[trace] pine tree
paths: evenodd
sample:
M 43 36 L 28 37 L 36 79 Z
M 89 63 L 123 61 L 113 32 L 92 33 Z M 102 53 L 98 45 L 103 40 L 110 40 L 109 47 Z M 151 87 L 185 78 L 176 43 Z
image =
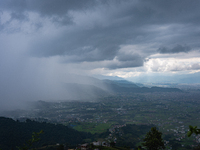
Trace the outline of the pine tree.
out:
M 145 142 L 141 144 L 144 146 L 149 150 L 154 150 L 165 149 L 164 142 L 162 138 L 162 132 L 160 132 L 155 128 L 157 127 L 153 127 L 152 126 L 151 131 L 148 132 L 143 140 Z

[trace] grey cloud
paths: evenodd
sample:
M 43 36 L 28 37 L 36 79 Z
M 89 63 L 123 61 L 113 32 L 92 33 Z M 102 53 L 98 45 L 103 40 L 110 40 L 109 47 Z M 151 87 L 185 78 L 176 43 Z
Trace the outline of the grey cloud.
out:
M 138 54 L 129 54 L 119 53 L 117 57 L 118 60 L 121 61 L 128 61 L 137 60 L 141 59 L 142 60 L 141 56 Z
M 182 52 L 186 53 L 192 50 L 189 46 L 183 45 L 185 46 L 179 45 L 177 45 L 173 48 L 162 47 L 158 49 L 158 52 L 163 54 L 168 53 L 178 53 Z
M 68 25 L 73 24 L 72 16 L 71 18 L 69 15 L 66 15 L 61 17 L 57 16 L 52 17 L 51 21 L 52 19 L 52 23 L 53 22 L 57 23 L 62 26 L 64 25 Z
M 64 15 L 70 10 L 85 9 L 91 7 L 97 3 L 97 1 L 93 0 L 82 1 L 70 0 L 50 0 L 46 1 L 34 0 L 35 1 L 29 0 L 17 0 L 19 1 L 11 0 L 7 0 L 5 1 L 1 1 L 1 9 L 7 9 L 13 11 L 19 12 L 30 11 L 38 12 L 42 15 Z
M 105 64 L 105 68 L 111 69 L 124 68 L 126 68 L 139 67 L 143 66 L 143 60 L 139 58 L 138 59 L 126 61 L 113 62 L 106 65 Z
M 191 50 L 191 48 L 187 46 L 181 46 L 187 42 L 192 47 L 197 47 L 198 39 L 200 35 L 198 34 L 195 35 L 191 34 L 191 28 L 199 27 L 199 23 L 200 11 L 198 6 L 200 6 L 200 2 L 196 1 L 177 1 L 175 2 L 171 0 L 167 1 L 162 1 L 156 0 L 150 1 L 146 0 L 136 1 L 116 1 L 108 0 L 110 1 L 90 0 L 86 1 L 70 0 L 66 1 L 60 0 L 57 1 L 53 0 L 44 1 L 36 0 L 35 1 L 29 0 L 23 0 L 17 1 L 10 0 L 2 2 L 1 9 L 11 11 L 15 19 L 17 18 L 20 20 L 24 19 L 26 13 L 31 12 L 35 12 L 39 14 L 42 19 L 48 17 L 52 23 L 55 23 L 60 26 L 66 26 L 66 30 L 59 34 L 48 38 L 39 37 L 31 42 L 29 51 L 31 56 L 42 57 L 47 57 L 59 55 L 62 56 L 68 56 L 66 62 L 82 62 L 86 61 L 88 62 L 108 60 L 112 60 L 116 57 L 118 57 L 118 61 L 125 61 L 125 59 L 132 59 L 127 56 L 126 57 L 118 56 L 118 53 L 121 45 L 132 44 L 145 44 L 157 42 L 162 45 L 172 45 L 175 43 L 181 43 L 173 48 L 162 47 L 157 50 L 161 53 L 172 53 L 187 52 Z M 168 25 L 180 24 L 183 25 L 190 23 L 190 27 L 188 33 L 184 28 L 185 34 L 182 35 L 178 33 L 183 31 L 177 31 L 177 35 L 172 36 L 176 29 L 171 28 L 166 30 L 166 33 L 159 33 L 164 30 L 151 29 L 152 26 L 156 25 L 156 27 Z M 73 12 L 83 14 L 84 14 L 86 18 L 88 13 L 96 15 L 96 18 L 101 18 L 98 20 L 92 19 L 87 22 L 85 27 L 77 26 L 74 20 Z M 154 51 L 146 49 L 141 49 L 140 51 L 146 54 L 151 55 L 157 48 L 156 46 Z M 170 38 L 158 41 L 160 40 L 158 38 L 161 34 L 164 38 L 167 33 L 171 33 Z M 36 28 L 47 28 L 42 22 L 35 23 Z
M 28 14 L 24 13 L 24 14 L 13 12 L 11 14 L 11 21 L 12 19 L 23 20 L 28 20 Z
M 199 10 L 200 2 L 194 1 L 190 1 L 182 0 L 184 1 L 179 0 L 175 2 L 172 0 L 166 1 L 152 0 L 154 1 L 143 0 L 141 1 L 129 1 L 125 2 L 124 9 L 121 9 L 113 16 L 119 19 L 120 18 L 127 18 L 128 23 L 130 23 L 133 25 L 155 24 L 182 23 L 186 23 L 190 22 L 191 24 L 195 23 L 200 23 L 199 19 Z
M 197 63 L 193 64 L 189 67 L 188 66 L 188 70 L 199 70 L 200 68 L 200 63 Z
M 87 60 L 87 64 L 90 66 L 85 67 L 88 68 L 92 69 L 97 68 L 105 68 L 113 70 L 113 69 L 124 68 L 140 67 L 143 66 L 144 60 L 140 55 L 136 54 L 126 54 L 118 53 L 116 57 L 111 60 L 99 61 L 94 60 L 94 58 L 91 58 L 93 55 L 87 57 L 87 55 L 79 56 L 73 55 L 75 56 L 66 56 L 63 60 L 62 62 L 67 63 L 77 62 L 80 63 Z M 92 64 L 94 65 L 90 65 L 90 61 L 96 61 Z
M 124 43 L 124 39 L 119 36 L 113 37 L 113 35 L 114 31 L 112 29 L 105 32 L 104 29 L 100 29 L 102 28 L 97 29 L 95 27 L 95 29 L 87 31 L 88 30 L 80 31 L 73 31 L 70 33 L 65 34 L 61 35 L 58 39 L 39 39 L 36 41 L 32 43 L 31 48 L 32 46 L 31 54 L 36 56 L 43 57 L 58 55 L 77 56 L 76 59 L 72 60 L 72 61 L 76 62 L 76 61 L 80 62 L 81 61 L 90 61 L 111 60 L 115 57 L 117 52 L 118 52 L 120 43 Z
M 11 12 L 11 20 L 16 19 L 20 21 L 28 21 L 29 17 L 28 19 L 27 13 L 32 12 L 38 13 L 39 15 L 45 19 L 45 17 L 47 17 L 51 19 L 51 21 L 60 25 L 69 25 L 73 23 L 72 20 L 71 16 L 69 15 L 69 11 L 76 10 L 81 11 L 79 10 L 84 10 L 94 6 L 100 3 L 100 2 L 93 0 L 82 1 L 66 0 L 50 0 L 46 1 L 34 0 L 35 1 L 29 0 L 21 0 L 17 1 L 13 0 L 7 0 L 5 1 L 1 1 L 0 4 L 0 10 L 3 11 L 7 11 Z M 13 32 L 20 31 L 19 29 L 17 30 L 13 30 Z M 35 24 L 36 26 L 37 28 L 37 24 Z M 6 24 L 3 25 L 6 26 Z
M 187 67 L 186 66 L 186 70 L 199 70 L 200 68 L 200 63 L 195 63 L 191 65 Z
M 110 69 L 125 68 L 138 67 L 143 66 L 144 60 L 140 55 L 136 54 L 129 54 L 119 53 L 116 58 L 116 60 L 113 60 L 113 62 L 107 64 L 106 67 Z
M 109 18 L 111 22 L 114 21 L 118 26 L 127 25 L 131 26 L 147 24 L 154 24 L 175 23 L 183 23 L 187 22 L 194 23 L 200 23 L 198 17 L 199 19 L 199 9 L 200 1 L 195 1 L 179 0 L 175 2 L 171 0 L 167 1 L 161 1 L 157 0 L 149 1 L 145 0 L 137 1 L 116 1 L 108 0 L 110 1 L 90 0 L 85 1 L 73 0 L 50 0 L 46 1 L 34 0 L 35 1 L 29 0 L 17 0 L 19 1 L 11 0 L 1 1 L 0 9 L 4 9 L 12 11 L 19 13 L 23 13 L 29 11 L 38 12 L 42 16 L 51 16 L 49 17 L 55 16 L 60 17 L 68 15 L 69 11 L 82 11 L 83 13 L 88 10 L 96 11 L 95 9 L 102 5 L 103 7 L 111 10 L 107 17 Z M 113 7 L 119 8 L 114 11 Z
M 187 21 L 192 18 L 196 18 L 200 15 L 189 11 L 188 5 L 193 8 L 195 12 L 198 11 L 196 5 L 199 4 L 189 3 L 185 1 L 181 3 L 175 7 L 172 2 L 165 2 L 153 1 L 151 2 L 147 1 L 133 2 L 129 1 L 122 3 L 115 3 L 112 1 L 108 1 L 109 5 L 106 4 L 105 7 L 109 8 L 113 3 L 113 6 L 118 6 L 118 10 L 111 8 L 110 13 L 106 14 L 105 19 L 108 24 L 106 27 L 102 21 L 102 25 L 98 24 L 90 29 L 84 30 L 75 31 L 70 34 L 68 33 L 64 36 L 62 36 L 54 42 L 48 42 L 51 44 L 47 48 L 43 48 L 42 52 L 37 48 L 39 52 L 35 51 L 36 55 L 38 53 L 39 56 L 66 55 L 80 55 L 84 52 L 83 47 L 93 47 L 93 50 L 90 51 L 98 50 L 99 55 L 95 57 L 90 58 L 85 56 L 86 59 L 79 59 L 87 62 L 86 58 L 90 61 L 105 59 L 112 59 L 116 56 L 116 54 L 120 45 L 125 44 L 138 42 L 137 37 L 142 36 L 146 37 L 144 41 L 139 41 L 144 43 L 146 42 L 150 42 L 157 36 L 158 36 L 156 32 L 149 31 L 145 31 L 146 27 L 148 30 L 148 25 L 159 24 L 163 25 L 164 24 L 182 23 Z M 182 51 L 190 51 L 187 47 L 178 46 L 173 49 L 169 50 L 166 48 L 160 48 L 159 51 L 162 52 L 168 51 L 171 53 L 176 52 L 180 52 L 182 47 Z M 63 39 L 66 39 L 70 37 L 70 41 L 63 41 Z M 53 47 L 53 43 L 59 43 L 59 46 L 54 45 Z M 86 51 L 85 55 L 89 54 Z M 92 9 L 91 7 L 87 9 Z M 169 7 L 171 9 L 169 12 Z M 167 7 L 168 9 L 164 8 Z
M 116 69 L 119 68 L 138 67 L 143 66 L 144 60 L 149 56 L 158 52 L 170 54 L 184 52 L 186 53 L 194 49 L 198 54 L 200 34 L 199 30 L 200 20 L 200 1 L 176 0 L 178 1 L 170 0 L 165 1 L 157 0 L 127 0 L 125 1 L 109 0 L 14 0 L 0 0 L 0 29 L 2 34 L 0 34 L 0 43 L 1 47 L 0 54 L 0 71 L 1 69 L 0 78 L 1 84 L 0 89 L 1 101 L 8 105 L 11 103 L 16 104 L 24 100 L 36 100 L 41 99 L 45 100 L 52 99 L 64 99 L 69 96 L 61 86 L 66 80 L 68 72 L 74 72 L 78 73 L 89 72 L 93 69 L 100 68 Z M 199 69 L 199 63 L 187 66 L 176 65 L 178 66 L 171 69 L 179 70 L 195 70 Z M 162 65 L 155 62 L 155 66 L 154 70 L 162 72 Z M 134 49 L 123 49 L 123 46 L 133 45 Z M 169 46 L 159 48 L 160 44 Z M 59 64 L 64 61 L 66 64 Z M 175 47 L 172 46 L 178 43 Z M 186 42 L 188 46 L 184 45 Z
M 28 21 L 28 14 L 23 13 L 22 15 L 22 13 L 18 13 L 12 12 L 11 15 L 11 20 L 14 19 L 22 21 L 24 20 Z
M 189 70 L 187 71 L 194 70 L 199 70 L 200 68 L 200 63 L 195 63 L 191 65 L 179 65 L 173 66 L 173 68 L 168 69 L 171 71 L 184 71 Z

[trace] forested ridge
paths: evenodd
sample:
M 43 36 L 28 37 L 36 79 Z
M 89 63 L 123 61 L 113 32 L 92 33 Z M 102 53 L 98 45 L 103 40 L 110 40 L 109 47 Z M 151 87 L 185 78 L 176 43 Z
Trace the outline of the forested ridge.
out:
M 77 145 L 85 143 L 90 143 L 99 139 L 110 139 L 111 143 L 115 142 L 115 146 L 119 148 L 137 148 L 143 141 L 146 134 L 154 125 L 137 125 L 133 124 L 121 125 L 114 125 L 105 131 L 100 133 L 91 134 L 91 133 L 77 131 L 67 126 L 60 124 L 55 124 L 43 122 L 38 122 L 28 119 L 24 122 L 16 121 L 10 118 L 0 117 L 0 150 L 4 150 L 17 149 L 17 147 L 22 147 L 26 144 L 28 140 L 33 139 L 34 133 L 42 133 L 39 136 L 40 140 L 35 142 L 32 147 L 39 148 L 50 146 L 56 146 L 57 143 L 67 146 L 69 148 L 75 148 Z M 175 140 L 175 137 L 171 134 L 162 136 L 164 140 L 170 142 L 170 146 L 174 149 L 191 149 L 191 146 L 187 145 L 183 147 L 179 141 Z M 190 137 L 192 133 L 199 134 L 200 130 L 195 127 L 190 126 Z
M 51 123 L 31 121 L 32 120 L 27 119 L 26 122 L 22 122 L 16 121 L 12 119 L 3 117 L 0 117 L 0 149 L 4 150 L 9 149 L 16 149 L 16 146 L 23 146 L 24 143 L 31 138 L 33 132 L 38 132 L 42 130 L 44 131 L 44 133 L 40 135 L 41 140 L 38 141 L 35 146 L 40 147 L 38 146 L 51 145 L 58 143 L 64 144 L 69 143 L 67 144 L 74 145 L 79 144 L 84 142 L 84 138 L 85 139 L 89 137 L 92 137 L 90 133 L 80 132 L 63 125 L 59 124 L 56 125 Z

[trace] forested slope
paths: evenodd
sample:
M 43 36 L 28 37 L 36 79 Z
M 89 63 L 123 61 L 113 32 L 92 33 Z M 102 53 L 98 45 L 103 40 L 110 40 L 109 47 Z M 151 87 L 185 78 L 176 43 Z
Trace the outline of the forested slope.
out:
M 34 132 L 38 132 L 42 130 L 44 131 L 44 133 L 40 135 L 41 140 L 39 142 L 38 141 L 36 146 L 40 146 L 44 145 L 60 143 L 64 144 L 67 143 L 74 145 L 82 143 L 84 139 L 89 138 L 87 137 L 92 137 L 90 133 L 86 133 L 77 131 L 73 129 L 67 127 L 63 125 L 57 124 L 58 125 L 47 123 L 42 123 L 29 120 L 26 120 L 26 122 L 23 122 L 15 121 L 9 118 L 0 117 L 0 149 L 4 150 L 7 149 L 16 149 L 16 146 L 22 146 L 27 140 L 31 139 L 32 133 Z

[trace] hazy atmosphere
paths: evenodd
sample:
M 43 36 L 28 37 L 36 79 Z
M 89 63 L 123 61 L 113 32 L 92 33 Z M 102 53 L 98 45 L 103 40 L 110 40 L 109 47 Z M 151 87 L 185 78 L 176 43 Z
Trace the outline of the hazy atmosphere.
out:
M 75 75 L 90 76 L 117 76 L 135 82 L 179 82 L 181 76 L 193 83 L 200 82 L 200 12 L 200 1 L 190 0 L 168 0 L 164 1 L 158 0 L 127 0 L 125 1 L 115 0 L 47 0 L 43 1 L 39 0 L 1 0 L 0 3 L 0 103 L 0 109 L 11 108 L 21 106 L 23 101 L 42 100 L 63 100 L 72 98 L 65 88 L 65 83 L 70 83 L 75 82 L 94 85 L 93 81 L 88 80 L 84 77 L 75 76 Z

